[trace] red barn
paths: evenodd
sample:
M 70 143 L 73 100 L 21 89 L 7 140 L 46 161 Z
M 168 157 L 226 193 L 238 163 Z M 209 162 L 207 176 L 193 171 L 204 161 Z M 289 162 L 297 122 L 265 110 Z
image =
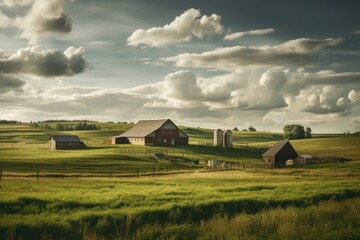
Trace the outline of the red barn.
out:
M 169 119 L 163 119 L 161 120 L 142 120 L 135 124 L 135 126 L 126 132 L 120 135 L 121 136 L 114 137 L 112 143 L 115 144 L 127 143 L 139 145 L 155 145 L 159 146 L 163 145 L 167 146 L 182 145 L 188 145 L 188 135 L 183 132 Z

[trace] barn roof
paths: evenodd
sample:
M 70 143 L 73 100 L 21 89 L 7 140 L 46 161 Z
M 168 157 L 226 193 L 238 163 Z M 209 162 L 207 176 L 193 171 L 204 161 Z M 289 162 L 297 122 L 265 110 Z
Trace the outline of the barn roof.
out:
M 141 120 L 137 123 L 136 123 L 134 127 L 122 134 L 118 137 L 145 137 L 163 126 L 165 123 L 169 121 L 174 124 L 175 128 L 177 126 L 169 119 L 161 119 L 159 120 Z
M 262 155 L 265 156 L 275 156 L 284 146 L 288 144 L 293 148 L 291 144 L 289 143 L 291 142 L 285 141 L 280 141 L 275 144 Z
M 81 142 L 81 141 L 77 135 L 52 135 L 49 137 L 49 141 L 51 138 L 58 142 Z

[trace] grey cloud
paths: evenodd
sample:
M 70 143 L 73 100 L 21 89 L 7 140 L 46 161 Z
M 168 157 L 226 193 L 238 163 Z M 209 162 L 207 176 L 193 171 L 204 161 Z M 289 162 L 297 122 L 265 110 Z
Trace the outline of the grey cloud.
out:
M 72 23 L 71 18 L 64 13 L 64 4 L 71 0 L 51 0 L 47 1 L 39 0 L 34 0 L 31 8 L 27 14 L 23 17 L 18 17 L 16 20 L 16 26 L 22 30 L 21 37 L 29 40 L 31 44 L 36 44 L 41 37 L 48 35 L 52 33 L 67 33 L 71 32 L 72 28 Z
M 15 54 L 0 54 L 0 73 L 15 74 L 30 74 L 45 77 L 70 76 L 84 72 L 90 66 L 84 58 L 85 49 L 81 47 L 77 48 L 71 47 L 67 48 L 63 53 L 58 50 L 44 50 L 37 46 L 29 47 L 23 49 L 19 49 Z
M 25 84 L 25 82 L 19 79 L 9 76 L 0 74 L 0 94 L 5 93 L 9 91 L 20 91 L 23 89 L 21 89 Z
M 320 51 L 326 48 L 337 45 L 342 41 L 339 38 L 315 39 L 302 38 L 300 39 L 291 40 L 275 46 L 253 46 L 247 47 L 243 46 L 239 46 L 220 48 L 210 51 L 198 54 L 196 53 L 185 53 L 170 57 L 162 58 L 163 61 L 172 62 L 179 67 L 204 68 L 212 68 L 226 70 L 233 70 L 239 67 L 252 65 L 269 66 L 303 66 L 308 64 L 319 55 Z

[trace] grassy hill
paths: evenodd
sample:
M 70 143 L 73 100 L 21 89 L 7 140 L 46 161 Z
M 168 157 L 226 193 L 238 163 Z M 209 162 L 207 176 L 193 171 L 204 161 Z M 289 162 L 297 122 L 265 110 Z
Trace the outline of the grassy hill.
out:
M 155 168 L 160 169 L 195 169 L 203 166 L 189 164 L 182 162 L 159 162 L 153 159 L 151 155 L 155 153 L 161 153 L 192 161 L 203 161 L 214 159 L 230 162 L 261 164 L 261 156 L 265 148 L 282 139 L 282 135 L 278 133 L 237 131 L 233 132 L 234 145 L 242 147 L 233 149 L 217 148 L 212 146 L 213 138 L 213 129 L 182 127 L 180 128 L 190 136 L 190 145 L 186 146 L 164 147 L 151 147 L 128 145 L 112 145 L 107 142 L 108 137 L 117 135 L 131 128 L 134 124 L 116 123 L 95 123 L 100 126 L 102 130 L 66 131 L 59 132 L 42 128 L 35 128 L 27 124 L 0 124 L 0 169 L 7 171 L 31 172 L 38 170 L 45 172 L 72 173 L 107 173 L 111 171 L 116 173 L 125 172 L 134 172 L 139 168 L 145 171 Z M 341 156 L 359 160 L 360 152 L 360 137 L 355 135 L 314 135 L 314 139 L 308 139 L 291 141 L 300 154 L 324 154 Z M 48 144 L 48 138 L 50 134 L 76 134 L 88 145 L 87 149 L 54 151 L 47 150 Z M 66 122 L 62 123 L 74 126 L 78 122 Z M 50 127 L 55 127 L 57 123 L 49 123 Z M 45 123 L 41 123 L 39 127 L 44 127 Z M 256 147 L 264 147 L 259 149 Z
M 259 164 L 262 152 L 257 147 L 271 145 L 282 138 L 281 134 L 262 132 L 234 132 L 234 143 L 242 148 L 227 149 L 211 147 L 213 131 L 208 129 L 181 127 L 190 137 L 190 145 L 174 147 L 148 147 L 128 145 L 109 145 L 106 138 L 116 135 L 132 127 L 128 124 L 98 123 L 102 130 L 60 132 L 78 135 L 88 145 L 87 149 L 54 151 L 46 150 L 49 135 L 57 132 L 29 126 L 28 124 L 0 125 L 0 168 L 4 174 L 0 186 L 0 239 L 241 239 L 303 239 L 305 235 L 307 239 L 359 239 L 360 174 L 360 136 L 337 134 L 314 135 L 313 139 L 296 140 L 291 142 L 300 154 L 329 154 L 352 158 L 353 161 L 340 164 L 311 165 L 285 169 L 270 169 L 252 168 L 212 172 L 200 170 L 205 166 L 178 162 L 157 162 L 146 152 L 167 154 L 190 160 L 220 159 L 233 162 Z M 154 171 L 171 171 L 176 170 L 176 174 L 153 177 L 150 172 Z M 128 173 L 135 172 L 139 167 L 141 171 L 141 178 L 129 177 Z M 36 169 L 43 173 L 37 182 L 35 177 Z M 66 175 L 71 177 L 53 178 Z

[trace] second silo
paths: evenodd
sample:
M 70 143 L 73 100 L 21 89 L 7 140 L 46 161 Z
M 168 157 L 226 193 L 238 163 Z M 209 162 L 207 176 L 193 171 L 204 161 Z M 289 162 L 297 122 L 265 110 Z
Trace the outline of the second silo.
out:
M 222 147 L 223 145 L 223 131 L 220 129 L 216 129 L 214 132 L 214 146 L 217 146 Z
M 223 147 L 232 148 L 233 146 L 233 144 L 232 131 L 228 129 L 229 130 L 224 131 L 223 134 Z

